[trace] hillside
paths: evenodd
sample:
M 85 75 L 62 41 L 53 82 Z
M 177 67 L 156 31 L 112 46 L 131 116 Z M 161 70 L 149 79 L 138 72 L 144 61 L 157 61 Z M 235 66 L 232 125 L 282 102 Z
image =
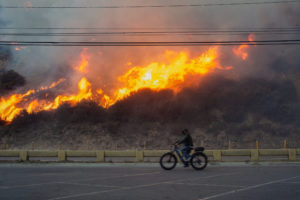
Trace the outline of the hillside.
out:
M 73 107 L 66 104 L 53 111 L 45 111 L 29 115 L 25 112 L 14 120 L 10 125 L 4 125 L 0 127 L 2 140 L 9 144 L 10 148 L 31 148 L 31 143 L 35 142 L 35 147 L 41 149 L 57 149 L 60 145 L 65 149 L 127 149 L 144 148 L 144 144 L 149 149 L 165 149 L 181 136 L 180 132 L 184 127 L 189 129 L 197 145 L 203 144 L 208 148 L 227 148 L 228 140 L 231 140 L 233 148 L 254 148 L 256 139 L 260 142 L 262 148 L 281 148 L 283 140 L 287 139 L 289 148 L 299 146 L 300 136 L 300 120 L 299 116 L 300 110 L 299 97 L 296 86 L 292 81 L 285 79 L 269 80 L 249 78 L 237 81 L 218 76 L 208 76 L 202 80 L 197 88 L 188 88 L 175 95 L 171 90 L 154 91 L 145 89 L 138 92 L 117 103 L 108 109 L 104 109 L 93 102 L 85 101 Z

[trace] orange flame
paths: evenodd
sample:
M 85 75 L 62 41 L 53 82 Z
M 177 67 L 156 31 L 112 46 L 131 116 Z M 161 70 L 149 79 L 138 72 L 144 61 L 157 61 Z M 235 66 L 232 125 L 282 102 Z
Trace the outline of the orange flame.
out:
M 75 105 L 83 100 L 91 100 L 96 102 L 101 106 L 107 108 L 111 106 L 120 100 L 128 96 L 132 93 L 144 88 L 149 88 L 153 90 L 170 89 L 177 93 L 184 87 L 191 86 L 195 84 L 192 77 L 200 77 L 217 69 L 227 70 L 232 68 L 230 67 L 222 67 L 219 62 L 219 55 L 218 48 L 214 47 L 209 49 L 198 57 L 194 58 L 189 58 L 188 52 L 181 52 L 165 51 L 165 57 L 168 62 L 153 62 L 143 67 L 141 66 L 133 66 L 131 62 L 127 62 L 127 66 L 131 67 L 127 72 L 117 78 L 119 84 L 119 88 L 110 88 L 109 91 L 105 91 L 101 88 L 96 88 L 93 90 L 92 85 L 84 76 L 78 83 L 78 90 L 77 94 L 62 94 L 58 95 L 52 100 L 48 98 L 48 94 L 46 94 L 45 99 L 38 99 L 34 97 L 34 93 L 53 88 L 64 81 L 66 79 L 61 79 L 46 87 L 42 87 L 37 90 L 31 90 L 24 94 L 15 94 L 7 98 L 8 99 L 1 98 L 0 105 L 1 119 L 7 122 L 11 122 L 22 110 L 26 110 L 29 113 L 38 112 L 44 110 L 51 110 L 56 109 L 62 104 L 67 103 L 71 105 Z M 81 53 L 81 62 L 79 66 L 74 68 L 81 72 L 86 70 L 90 56 L 86 56 L 87 49 L 85 48 Z
M 7 99 L 5 99 L 2 97 L 1 96 L 0 103 L 0 111 L 1 119 L 5 121 L 10 122 L 14 119 L 16 115 L 20 114 L 20 112 L 25 108 L 22 108 L 16 107 L 17 104 L 25 100 L 24 99 L 24 98 L 36 92 L 34 90 L 30 90 L 23 94 L 16 94 L 11 96 Z
M 50 84 L 52 85 L 48 86 L 43 86 L 37 91 L 40 91 L 50 89 L 55 87 L 66 80 L 67 79 L 62 78 L 57 81 Z
M 145 67 L 135 67 L 131 68 L 128 72 L 118 78 L 119 82 L 123 83 L 124 86 L 120 88 L 115 92 L 113 97 L 106 97 L 107 100 L 106 105 L 112 105 L 117 101 L 125 97 L 130 95 L 130 93 L 135 92 L 143 88 L 149 88 L 153 90 L 170 89 L 177 93 L 182 87 L 189 85 L 189 81 L 185 79 L 186 75 L 202 75 L 212 71 L 217 68 L 222 68 L 216 59 L 218 55 L 217 48 L 211 48 L 200 56 L 194 59 L 189 59 L 188 53 L 184 52 L 176 53 L 177 52 L 166 51 L 165 56 L 169 58 L 169 63 L 159 63 L 155 62 L 151 63 Z
M 233 48 L 233 51 L 235 55 L 242 58 L 242 60 L 246 60 L 248 57 L 248 53 L 246 51 L 249 47 L 249 45 L 245 44 L 240 45 L 238 48 Z M 248 40 L 249 42 L 253 42 L 255 38 L 255 36 L 252 32 L 250 35 L 249 33 Z
M 61 105 L 65 103 L 69 103 L 69 104 L 73 105 L 85 99 L 86 100 L 91 99 L 92 93 L 91 89 L 91 85 L 87 80 L 86 78 L 82 78 L 79 82 L 78 85 L 79 92 L 75 95 L 68 95 L 70 96 L 64 95 L 59 95 L 55 98 L 53 102 L 47 102 L 43 100 L 40 101 L 36 100 L 33 101 L 28 105 L 27 110 L 29 113 L 36 112 L 44 110 L 50 110 L 58 108 Z
M 80 66 L 75 66 L 74 69 L 82 73 L 86 73 L 88 72 L 87 69 L 86 69 L 89 63 L 90 56 L 87 53 L 88 48 L 83 48 L 83 49 L 80 55 L 81 59 L 81 61 L 79 65 Z

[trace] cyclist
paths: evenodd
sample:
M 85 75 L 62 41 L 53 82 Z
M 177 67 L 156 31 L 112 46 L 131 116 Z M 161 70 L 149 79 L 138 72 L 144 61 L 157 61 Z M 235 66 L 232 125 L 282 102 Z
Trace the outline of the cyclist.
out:
M 192 138 L 189 133 L 188 129 L 184 129 L 182 132 L 183 136 L 183 138 L 175 143 L 179 145 L 182 144 L 184 145 L 181 150 L 182 154 L 184 155 L 185 159 L 184 167 L 188 167 L 188 161 L 190 157 L 189 152 L 190 154 L 190 152 L 193 147 L 193 142 Z

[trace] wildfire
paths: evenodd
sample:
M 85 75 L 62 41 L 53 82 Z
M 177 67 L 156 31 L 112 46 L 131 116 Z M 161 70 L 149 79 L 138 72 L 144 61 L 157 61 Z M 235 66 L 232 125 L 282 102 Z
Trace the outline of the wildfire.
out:
M 135 66 L 130 62 L 124 64 L 128 67 L 131 67 L 127 72 L 117 78 L 119 86 L 118 88 L 109 88 L 107 92 L 102 88 L 93 88 L 92 83 L 89 82 L 86 77 L 82 77 L 78 83 L 78 91 L 74 94 L 69 93 L 69 91 L 64 94 L 60 94 L 53 98 L 49 98 L 47 93 L 43 99 L 36 98 L 34 94 L 43 91 L 51 89 L 62 83 L 66 79 L 61 79 L 45 87 L 42 87 L 36 90 L 30 90 L 24 94 L 16 94 L 12 95 L 6 99 L 2 97 L 0 101 L 0 105 L 1 119 L 7 122 L 10 122 L 25 109 L 29 113 L 38 112 L 44 110 L 51 110 L 56 109 L 61 105 L 67 103 L 71 105 L 75 105 L 84 100 L 91 100 L 96 102 L 101 106 L 107 108 L 113 105 L 118 101 L 143 88 L 149 88 L 153 90 L 172 89 L 175 93 L 179 91 L 184 87 L 193 85 L 195 83 L 191 77 L 195 76 L 200 77 L 217 69 L 232 69 L 229 67 L 222 67 L 219 62 L 219 52 L 217 47 L 209 49 L 196 58 L 190 58 L 189 53 L 184 51 L 180 52 L 166 51 L 165 54 L 166 62 L 152 62 L 145 66 Z M 88 49 L 84 48 L 80 55 L 81 61 L 79 65 L 73 69 L 77 70 L 82 75 L 88 72 L 85 68 L 89 67 L 89 62 L 90 56 L 86 55 Z
M 16 115 L 20 114 L 20 112 L 25 108 L 17 107 L 16 105 L 26 99 L 24 99 L 24 98 L 36 92 L 34 90 L 30 90 L 23 94 L 16 94 L 11 96 L 7 99 L 5 99 L 2 97 L 1 96 L 0 103 L 0 109 L 1 119 L 9 122 L 13 120 Z
M 43 86 L 37 91 L 40 91 L 50 89 L 55 87 L 66 80 L 67 79 L 62 78 L 57 81 L 50 84 L 52 85 L 48 86 Z
M 124 87 L 119 88 L 115 93 L 113 98 L 108 105 L 112 105 L 117 101 L 125 97 L 130 95 L 130 93 L 137 91 L 142 88 L 149 88 L 153 90 L 170 89 L 177 93 L 181 88 L 189 85 L 190 84 L 189 80 L 185 80 L 187 75 L 202 75 L 207 73 L 217 68 L 222 68 L 218 62 L 217 58 L 218 56 L 218 52 L 217 48 L 211 48 L 200 56 L 194 59 L 189 59 L 188 52 L 182 52 L 178 53 L 169 51 L 166 51 L 165 56 L 169 58 L 169 63 L 161 63 L 155 62 L 151 63 L 145 67 L 135 67 L 131 68 L 128 72 L 118 78 L 119 82 L 123 83 Z
M 88 71 L 87 72 L 87 67 L 89 63 L 90 56 L 87 54 L 87 50 L 89 49 L 85 48 L 84 48 L 80 55 L 81 59 L 81 61 L 79 65 L 74 67 L 74 69 L 82 73 L 87 73 Z
M 249 45 L 245 44 L 240 45 L 238 48 L 233 48 L 233 51 L 235 55 L 242 58 L 242 60 L 246 60 L 248 56 L 248 54 L 246 50 L 249 48 Z M 253 34 L 249 34 L 248 39 L 249 42 L 253 42 L 255 38 L 255 35 Z

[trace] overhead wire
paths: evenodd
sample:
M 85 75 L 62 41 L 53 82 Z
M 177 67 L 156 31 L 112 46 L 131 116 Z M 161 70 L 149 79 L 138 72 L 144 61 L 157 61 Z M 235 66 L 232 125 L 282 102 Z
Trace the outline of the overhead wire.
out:
M 256 41 L 186 41 L 164 42 L 68 42 L 46 41 L 0 41 L 0 46 L 207 46 L 216 45 L 225 46 L 242 45 L 240 44 L 249 45 L 256 45 L 254 46 L 263 45 L 300 45 L 300 40 L 258 40 Z
M 184 35 L 247 35 L 251 33 L 267 35 L 283 35 L 300 34 L 300 28 L 293 28 L 271 29 L 240 29 L 242 30 L 234 29 L 230 30 L 230 29 L 202 29 L 196 30 L 198 29 L 190 30 L 169 30 L 151 31 L 147 30 L 141 31 L 109 31 L 108 30 L 104 31 L 82 31 L 83 29 L 77 29 L 81 31 L 79 32 L 46 32 L 42 30 L 49 30 L 47 29 L 21 29 L 24 30 L 34 30 L 34 32 L 4 32 L 1 30 L 21 30 L 16 28 L 0 28 L 0 35 L 5 36 L 39 36 L 41 37 L 50 36 L 98 36 L 102 35 L 109 36 L 147 36 Z M 76 30 L 75 28 L 71 31 Z M 57 28 L 53 30 L 58 30 Z M 68 28 L 64 30 L 69 30 Z M 90 30 L 89 28 L 85 30 Z
M 287 0 L 285 1 L 279 0 L 277 1 L 265 1 L 245 2 L 241 2 L 221 3 L 212 3 L 192 4 L 167 4 L 163 5 L 159 4 L 155 5 L 126 5 L 98 6 L 92 5 L 94 6 L 31 6 L 33 5 L 28 6 L 24 6 L 24 5 L 20 6 L 8 5 L 0 6 L 0 8 L 13 9 L 33 8 L 38 9 L 109 9 L 130 8 L 168 8 L 189 7 L 198 7 L 219 6 L 231 6 L 252 5 L 256 5 L 277 4 L 296 3 L 300 2 L 299 0 Z

